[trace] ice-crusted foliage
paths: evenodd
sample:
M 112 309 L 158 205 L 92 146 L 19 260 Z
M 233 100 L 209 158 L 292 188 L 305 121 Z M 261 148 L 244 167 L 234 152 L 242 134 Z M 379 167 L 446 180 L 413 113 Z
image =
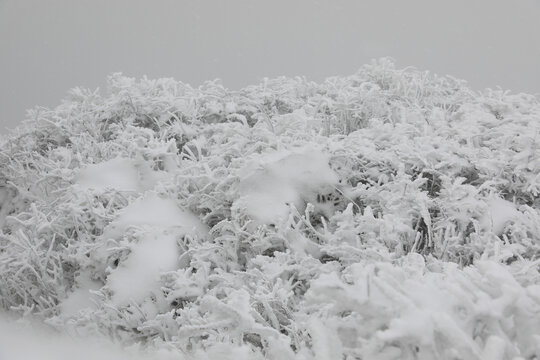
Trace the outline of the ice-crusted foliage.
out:
M 100 332 L 123 342 L 168 347 L 196 357 L 298 359 L 500 359 L 540 357 L 540 105 L 534 96 L 497 91 L 473 92 L 461 81 L 410 69 L 398 70 L 385 58 L 363 67 L 353 76 L 330 78 L 319 85 L 301 78 L 279 78 L 233 92 L 212 81 L 196 89 L 170 79 L 136 81 L 117 74 L 110 77 L 108 95 L 76 88 L 56 110 L 38 108 L 29 113 L 28 120 L 3 140 L 0 155 L 0 303 L 3 308 L 27 316 L 34 315 L 59 328 L 82 334 Z

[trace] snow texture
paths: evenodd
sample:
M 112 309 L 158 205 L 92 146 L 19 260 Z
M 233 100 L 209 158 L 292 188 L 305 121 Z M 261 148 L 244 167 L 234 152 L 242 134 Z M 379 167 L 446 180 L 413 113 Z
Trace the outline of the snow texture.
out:
M 536 96 L 493 90 L 474 92 L 462 81 L 409 69 L 396 69 L 387 58 L 364 66 L 352 76 L 330 78 L 319 85 L 301 78 L 279 78 L 233 92 L 212 81 L 196 89 L 171 79 L 137 80 L 114 74 L 109 79 L 108 95 L 76 88 L 57 109 L 35 109 L 25 123 L 0 141 L 0 305 L 7 313 L 0 320 L 0 359 L 125 358 L 174 359 L 540 359 L 540 104 Z

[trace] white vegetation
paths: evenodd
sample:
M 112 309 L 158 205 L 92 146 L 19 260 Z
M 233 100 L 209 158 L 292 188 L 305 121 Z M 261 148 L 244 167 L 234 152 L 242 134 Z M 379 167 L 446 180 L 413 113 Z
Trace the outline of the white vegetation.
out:
M 178 352 L 178 358 L 295 359 L 540 359 L 540 104 L 534 96 L 497 91 L 473 92 L 461 81 L 408 69 L 399 71 L 386 59 L 361 68 L 354 76 L 330 78 L 320 85 L 298 78 L 281 78 L 233 92 L 212 81 L 197 89 L 170 79 L 136 81 L 117 74 L 110 77 L 108 95 L 75 88 L 68 99 L 54 110 L 40 108 L 31 112 L 28 120 L 2 141 L 0 156 L 0 306 L 16 316 L 40 320 L 63 332 L 82 335 L 102 334 L 122 343 Z

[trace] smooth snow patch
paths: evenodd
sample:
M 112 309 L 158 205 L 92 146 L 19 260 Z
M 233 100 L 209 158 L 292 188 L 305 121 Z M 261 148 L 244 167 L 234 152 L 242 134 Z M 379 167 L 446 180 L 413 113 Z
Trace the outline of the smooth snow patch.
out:
M 76 183 L 84 190 L 92 189 L 97 190 L 104 190 L 110 188 L 125 191 L 140 191 L 139 180 L 139 174 L 133 160 L 119 157 L 101 163 L 89 165 L 79 171 L 76 177 Z
M 491 231 L 499 236 L 503 233 L 505 227 L 510 222 L 517 219 L 520 215 L 520 213 L 512 202 L 499 198 L 493 197 L 488 202 L 488 210 L 480 220 L 480 224 L 481 228 L 487 231 Z
M 300 131 L 303 132 L 308 132 L 320 130 L 322 126 L 320 119 L 316 119 L 311 116 L 307 115 L 304 109 L 296 109 L 292 113 L 276 116 L 271 120 L 275 121 L 273 128 L 275 135 L 282 135 L 288 132 L 292 133 Z
M 202 224 L 198 218 L 190 212 L 180 209 L 173 200 L 162 198 L 152 191 L 145 196 L 138 199 L 119 212 L 120 216 L 111 223 L 105 230 L 103 236 L 105 238 L 117 238 L 123 235 L 129 227 L 150 226 L 159 229 L 178 228 L 183 229 L 183 233 L 198 236 L 204 236 L 208 231 L 204 224 Z
M 104 191 L 109 189 L 113 189 L 121 191 L 128 191 L 139 192 L 152 189 L 159 183 L 167 181 L 171 178 L 171 174 L 166 171 L 154 170 L 149 166 L 148 162 L 142 159 L 136 160 L 126 158 L 119 157 L 96 164 L 88 165 L 77 172 L 75 179 L 77 188 L 81 190 L 91 190 Z M 167 167 L 174 170 L 174 167 L 171 161 L 165 161 L 168 165 Z
M 242 179 L 239 186 L 239 190 L 242 195 L 235 203 L 235 208 L 243 208 L 256 222 L 269 224 L 279 222 L 287 217 L 290 205 L 294 205 L 300 209 L 305 201 L 314 202 L 317 193 L 321 191 L 328 191 L 338 184 L 338 177 L 328 165 L 329 156 L 316 149 L 309 148 L 293 153 L 288 151 L 278 152 L 263 155 L 254 159 L 241 172 Z
M 113 291 L 112 301 L 117 305 L 125 305 L 131 300 L 139 303 L 152 294 L 160 294 L 160 284 L 159 279 L 161 273 L 178 269 L 178 259 L 181 254 L 177 244 L 177 239 L 186 235 L 193 237 L 204 237 L 208 232 L 206 226 L 200 222 L 198 218 L 190 212 L 180 209 L 173 200 L 161 198 L 155 193 L 149 193 L 144 197 L 138 199 L 121 211 L 120 216 L 107 227 L 103 235 L 105 239 L 122 237 L 128 229 L 133 227 L 140 228 L 135 232 L 138 242 L 131 244 L 129 257 L 112 271 L 107 280 L 107 287 Z
M 96 295 L 92 294 L 91 291 L 98 291 L 103 285 L 100 281 L 92 280 L 89 274 L 85 272 L 76 277 L 75 282 L 75 290 L 71 293 L 70 293 L 66 299 L 62 301 L 60 308 L 63 315 L 68 317 L 75 316 L 80 311 L 84 309 L 95 309 L 96 306 L 93 300 L 98 300 Z
M 177 245 L 176 240 L 178 234 L 175 232 L 149 232 L 144 234 L 143 238 L 131 248 L 131 252 L 126 260 L 108 276 L 107 281 L 108 287 L 113 290 L 112 300 L 115 305 L 125 305 L 132 301 L 140 304 L 147 297 L 153 294 L 156 295 L 160 293 L 160 285 L 159 278 L 161 273 L 175 270 L 177 268 L 180 251 Z
M 81 338 L 55 332 L 36 322 L 24 323 L 18 323 L 2 315 L 0 319 L 0 360 L 7 360 L 99 360 L 175 360 L 186 359 L 179 352 L 170 349 L 146 350 L 136 347 L 124 348 L 108 339 L 97 337 L 89 337 Z

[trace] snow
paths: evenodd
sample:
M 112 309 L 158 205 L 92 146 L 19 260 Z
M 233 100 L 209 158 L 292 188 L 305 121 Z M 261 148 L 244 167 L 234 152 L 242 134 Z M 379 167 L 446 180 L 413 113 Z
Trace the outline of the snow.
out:
M 480 225 L 483 229 L 491 231 L 497 235 L 501 235 L 508 224 L 512 221 L 520 218 L 520 213 L 512 202 L 497 197 L 493 197 L 487 202 L 488 208 L 485 214 L 480 221 Z
M 68 317 L 73 317 L 77 315 L 79 311 L 87 309 L 91 310 L 96 309 L 96 304 L 98 300 L 97 296 L 91 291 L 98 291 L 103 285 L 100 281 L 94 280 L 91 278 L 90 274 L 83 272 L 78 275 L 75 280 L 75 288 L 60 305 L 60 308 L 63 314 Z
M 164 198 L 153 192 L 148 192 L 144 196 L 137 199 L 125 208 L 120 211 L 118 217 L 106 227 L 103 236 L 105 238 L 116 238 L 120 237 L 131 227 L 138 227 L 145 226 L 160 229 L 164 229 L 175 228 L 179 229 L 182 235 L 188 234 L 196 236 L 204 235 L 207 231 L 205 227 L 196 216 L 178 207 L 174 200 L 168 198 Z
M 77 173 L 75 181 L 83 190 L 93 189 L 98 190 L 103 190 L 110 188 L 125 191 L 137 191 L 140 189 L 139 180 L 139 175 L 133 160 L 119 157 L 96 164 L 88 165 Z
M 147 232 L 138 240 L 138 243 L 131 247 L 131 251 L 127 259 L 111 272 L 107 279 L 107 285 L 113 293 L 112 301 L 116 306 L 125 305 L 132 301 L 138 303 L 142 303 L 144 299 L 150 296 L 157 296 L 161 293 L 160 288 L 159 276 L 162 273 L 175 270 L 177 268 L 180 251 L 176 243 L 178 234 L 174 232 L 169 233 L 165 231 L 161 232 L 157 231 Z
M 76 337 L 54 331 L 35 321 L 25 323 L 17 322 L 0 313 L 0 359 L 5 360 L 70 360 L 74 359 L 89 360 L 178 360 L 186 358 L 177 352 L 165 349 L 155 350 L 144 350 L 136 348 L 125 348 L 107 338 L 95 336 L 85 337 Z
M 306 202 L 316 202 L 312 194 L 319 192 L 330 192 L 338 183 L 337 176 L 328 165 L 329 157 L 319 150 L 314 148 L 308 148 L 291 151 L 272 152 L 253 158 L 240 172 L 243 176 L 239 186 L 239 192 L 243 195 L 235 202 L 235 207 L 243 209 L 256 221 L 260 224 L 279 223 L 287 218 L 290 206 L 294 205 L 301 212 Z
M 117 191 L 132 192 L 138 193 L 153 189 L 158 183 L 170 180 L 170 175 L 167 171 L 153 170 L 149 166 L 144 160 L 138 159 L 137 160 L 122 157 L 118 157 L 95 164 L 87 165 L 76 172 L 75 181 L 75 191 L 84 191 L 91 190 L 101 192 L 112 189 Z M 165 145 L 160 149 L 154 149 L 154 153 L 159 154 L 169 145 Z M 164 166 L 170 169 L 175 167 L 165 159 Z M 152 155 L 152 150 L 147 152 Z
M 162 198 L 157 193 L 149 192 L 143 197 L 136 200 L 121 211 L 120 216 L 111 223 L 105 230 L 103 237 L 108 238 L 118 238 L 125 234 L 128 229 L 134 227 L 140 230 L 136 234 L 138 241 L 130 246 L 130 252 L 126 260 L 120 263 L 118 267 L 111 272 L 107 279 L 107 286 L 113 293 L 112 302 L 117 305 L 124 305 L 132 301 L 140 303 L 151 294 L 155 296 L 161 294 L 159 278 L 160 274 L 177 269 L 181 252 L 177 243 L 182 237 L 188 235 L 194 238 L 199 238 L 207 234 L 207 229 L 193 214 L 179 208 L 172 199 Z
M 540 148 L 537 144 L 540 104 L 534 96 L 497 91 L 473 92 L 460 80 L 434 76 L 411 69 L 399 70 L 386 60 L 364 66 L 353 76 L 331 78 L 319 85 L 301 78 L 266 80 L 264 84 L 233 92 L 212 81 L 196 89 L 171 79 L 139 80 L 113 75 L 108 95 L 78 91 L 77 96 L 53 110 L 44 109 L 0 144 L 0 307 L 9 313 L 0 319 L 0 359 L 149 358 L 310 360 L 317 359 L 531 359 L 540 357 L 540 273 L 538 268 L 540 249 Z

